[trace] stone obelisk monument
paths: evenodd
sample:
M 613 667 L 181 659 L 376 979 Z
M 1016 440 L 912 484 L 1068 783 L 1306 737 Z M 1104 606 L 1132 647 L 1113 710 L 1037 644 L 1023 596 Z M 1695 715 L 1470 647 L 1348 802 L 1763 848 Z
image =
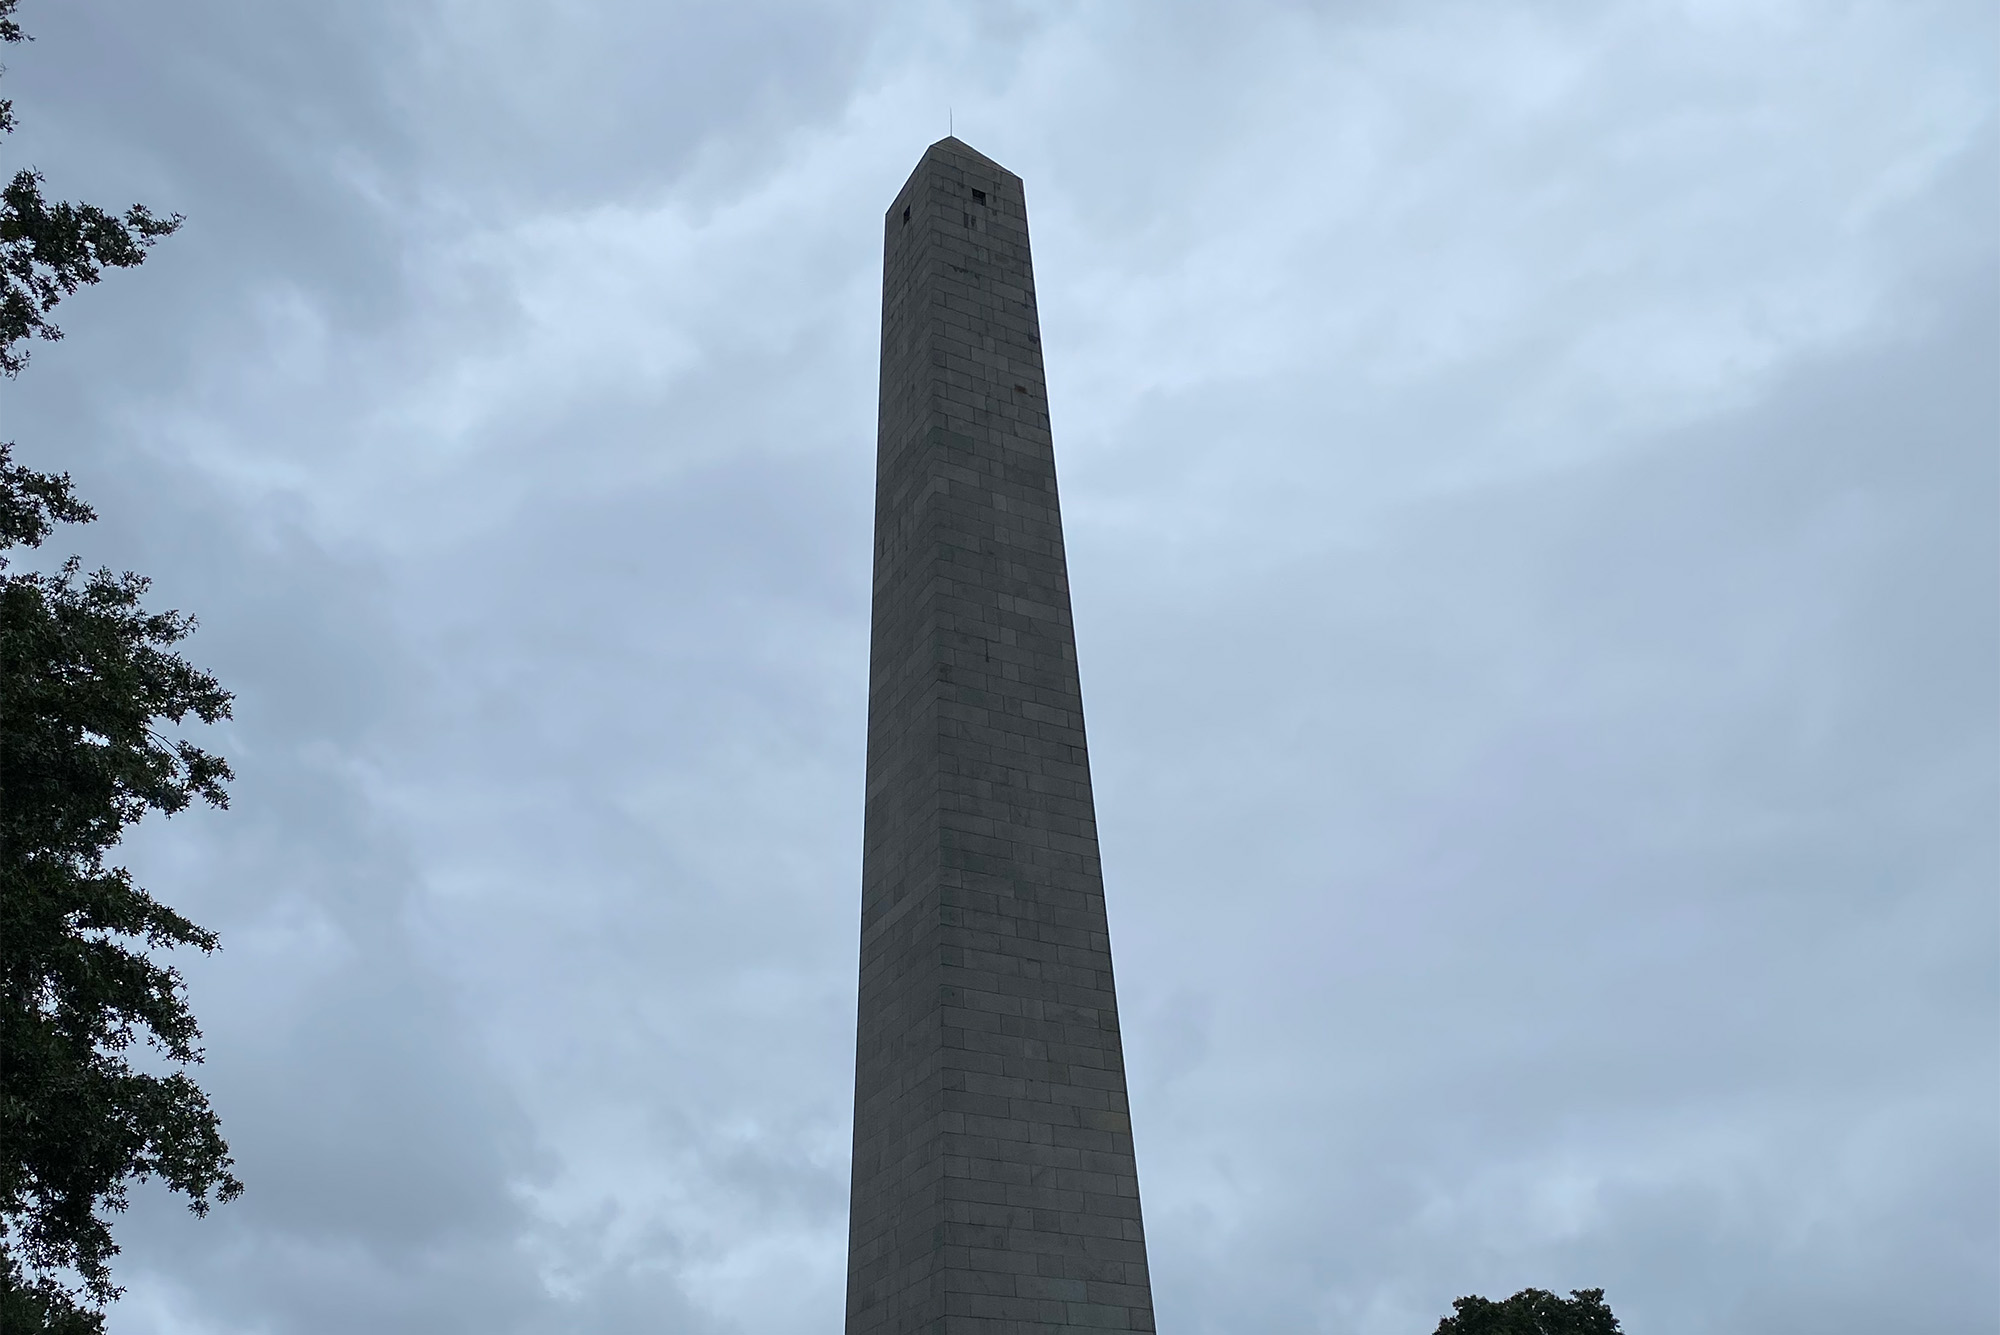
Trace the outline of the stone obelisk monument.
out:
M 954 137 L 932 144 L 886 214 L 856 1095 L 847 1335 L 1015 1335 L 1154 1329 L 1088 764 L 1022 181 Z

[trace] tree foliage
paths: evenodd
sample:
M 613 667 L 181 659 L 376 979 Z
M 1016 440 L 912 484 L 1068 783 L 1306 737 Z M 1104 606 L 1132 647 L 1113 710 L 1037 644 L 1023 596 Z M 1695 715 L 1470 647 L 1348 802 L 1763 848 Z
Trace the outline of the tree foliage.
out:
M 26 365 L 29 353 L 24 344 L 32 335 L 52 342 L 63 335 L 48 315 L 63 298 L 100 279 L 104 268 L 133 267 L 144 261 L 148 247 L 181 226 L 181 216 L 159 217 L 142 204 L 129 207 L 120 218 L 94 205 L 44 200 L 41 190 L 46 178 L 32 167 L 19 168 L 0 191 L 0 373 L 12 378 Z M 0 0 L 0 43 L 15 44 L 27 39 L 13 16 L 18 0 Z M 0 100 L 0 136 L 15 129 L 11 100 Z
M 12 444 L 0 444 L 0 1331 L 101 1332 L 103 1305 L 118 1296 L 108 1266 L 116 1251 L 108 1217 L 126 1207 L 128 1183 L 156 1177 L 186 1197 L 197 1214 L 241 1191 L 215 1115 L 201 1089 L 179 1068 L 200 1061 L 199 1034 L 179 974 L 158 955 L 178 945 L 213 951 L 217 938 L 151 896 L 106 857 L 128 827 L 152 810 L 171 815 L 197 799 L 224 807 L 230 770 L 221 758 L 165 731 L 194 719 L 209 724 L 229 716 L 230 695 L 173 650 L 195 625 L 190 617 L 144 609 L 145 578 L 101 569 L 86 575 L 74 557 L 52 571 L 13 570 L 8 552 L 40 546 L 60 524 L 94 519 L 67 477 L 15 464 Z M 11 378 L 26 364 L 25 339 L 60 337 L 48 314 L 59 301 L 110 268 L 138 264 L 151 243 L 180 224 L 135 206 L 119 218 L 91 206 L 44 201 L 41 174 L 25 168 L 0 189 L 0 372 Z M 0 42 L 22 42 L 13 0 L 0 0 Z M 154 1071 L 136 1070 L 130 1060 L 135 1043 L 155 1048 Z M 0 134 L 13 128 L 12 105 L 0 101 Z
M 1441 1320 L 1434 1335 L 1619 1335 L 1620 1323 L 1603 1301 L 1602 1289 L 1572 1290 L 1568 1300 L 1544 1290 L 1528 1288 L 1498 1302 L 1475 1296 L 1459 1298 L 1453 1302 L 1454 1314 Z

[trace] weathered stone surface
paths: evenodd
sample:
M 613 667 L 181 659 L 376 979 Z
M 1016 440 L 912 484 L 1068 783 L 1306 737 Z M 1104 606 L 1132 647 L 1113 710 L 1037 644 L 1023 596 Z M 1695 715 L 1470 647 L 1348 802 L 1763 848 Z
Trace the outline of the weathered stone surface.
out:
M 1022 184 L 1014 175 L 951 137 L 931 147 L 886 214 L 884 288 L 856 1102 L 847 1335 L 1014 1335 L 1154 1329 L 1089 774 Z

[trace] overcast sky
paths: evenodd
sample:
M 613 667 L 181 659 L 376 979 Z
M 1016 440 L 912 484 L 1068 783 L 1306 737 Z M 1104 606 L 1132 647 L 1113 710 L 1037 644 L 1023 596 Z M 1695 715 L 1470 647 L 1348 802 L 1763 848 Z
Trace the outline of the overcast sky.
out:
M 224 937 L 219 956 L 183 961 L 246 1196 L 202 1222 L 148 1191 L 125 1220 L 115 1333 L 544 1332 L 837 1335 L 843 1312 L 882 209 L 946 126 L 1026 179 L 1157 1309 L 1167 1335 L 1427 1335 L 1456 1294 L 1601 1285 L 1631 1335 L 1953 1335 L 2000 1330 L 2000 395 L 1996 9 L 1988 0 L 1229 0 L 1066 4 L 28 0 L 5 80 L 22 125 L 7 149 L 63 196 L 187 215 L 146 266 L 77 296 L 0 407 L 24 463 L 69 469 L 103 518 L 62 548 L 155 576 L 157 601 L 200 616 L 190 653 L 236 691 L 234 808 L 146 826 L 126 850 L 143 883 Z

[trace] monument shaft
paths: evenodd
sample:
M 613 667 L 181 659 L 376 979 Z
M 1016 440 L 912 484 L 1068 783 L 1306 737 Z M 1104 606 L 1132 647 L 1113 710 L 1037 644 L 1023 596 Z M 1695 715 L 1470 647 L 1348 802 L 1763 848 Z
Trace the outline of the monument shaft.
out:
M 1013 174 L 950 137 L 929 149 L 886 215 L 855 1125 L 847 1335 L 985 1335 L 1154 1329 L 1088 764 L 1022 184 Z

